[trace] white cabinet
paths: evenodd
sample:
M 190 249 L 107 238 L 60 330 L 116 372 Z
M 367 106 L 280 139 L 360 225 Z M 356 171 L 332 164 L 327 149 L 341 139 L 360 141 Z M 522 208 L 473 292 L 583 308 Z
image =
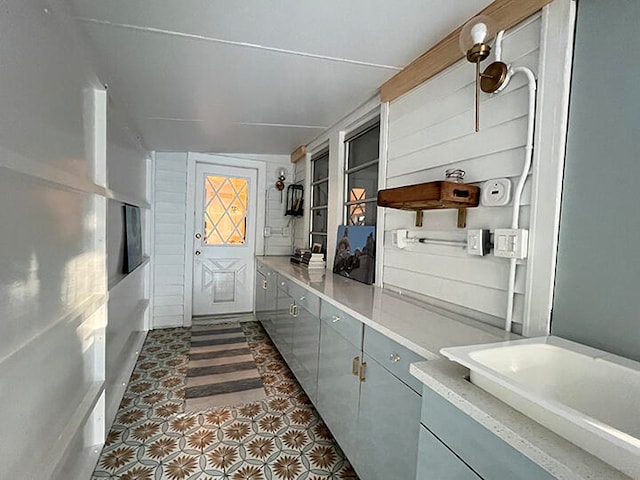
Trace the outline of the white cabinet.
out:
M 362 323 L 336 309 L 323 301 L 321 307 L 321 332 L 318 377 L 318 411 L 347 456 L 353 463 L 358 447 L 357 425 L 360 390 L 359 374 L 361 366 L 361 353 Z
M 421 400 L 420 389 L 411 386 L 415 379 L 409 373 L 409 364 L 424 359 L 331 305 L 322 301 L 321 312 L 321 333 L 318 387 L 318 410 L 361 478 L 369 480 L 386 480 L 390 478 L 414 479 L 416 470 Z
M 311 289 L 302 286 L 278 273 L 276 282 L 267 280 L 267 288 L 257 289 L 256 306 L 257 314 L 276 346 L 356 470 L 363 480 L 415 479 L 419 433 L 422 384 L 409 373 L 409 364 L 424 359 L 359 321 L 331 303 L 320 299 Z M 268 309 L 269 302 L 275 306 L 273 315 L 260 314 Z
M 428 480 L 435 478 L 432 473 L 432 468 L 441 468 L 456 462 L 450 455 L 448 459 L 441 458 L 442 447 L 437 442 L 453 453 L 459 460 L 456 467 L 458 471 L 465 471 L 464 467 L 470 470 L 464 476 L 443 478 L 477 478 L 469 475 L 471 471 L 480 478 L 488 480 L 499 479 L 528 480 L 550 480 L 554 478 L 541 467 L 526 457 L 476 421 L 458 409 L 451 403 L 425 386 L 423 392 L 423 403 L 421 415 L 421 423 L 427 431 L 420 436 L 420 452 L 418 480 Z M 426 435 L 429 431 L 433 436 Z
M 425 360 L 374 330 L 365 326 L 363 359 L 365 366 L 361 385 L 357 432 L 359 437 L 357 453 L 354 462 L 361 478 L 382 480 L 391 478 L 414 479 L 416 474 L 419 428 L 419 419 L 422 400 L 419 389 L 414 389 L 412 385 L 416 379 L 409 374 L 409 363 Z
M 275 271 L 257 262 L 255 281 L 255 313 L 257 320 L 261 322 L 267 332 L 271 335 L 273 328 L 273 318 L 276 312 L 276 284 L 278 275 Z
M 256 287 L 256 305 L 266 305 L 265 309 L 256 310 L 257 317 L 260 321 L 301 385 L 311 400 L 315 405 L 317 398 L 317 387 L 318 359 L 320 336 L 320 322 L 319 317 L 320 301 L 317 296 L 284 277 L 274 273 L 272 278 L 267 280 L 267 287 L 258 281 Z M 265 276 L 265 266 L 258 263 L 257 277 Z M 264 311 L 271 312 L 266 315 Z

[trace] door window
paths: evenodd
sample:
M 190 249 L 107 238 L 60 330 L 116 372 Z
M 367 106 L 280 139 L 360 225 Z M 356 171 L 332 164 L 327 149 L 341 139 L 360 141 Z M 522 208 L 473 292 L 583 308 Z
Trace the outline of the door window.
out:
M 244 245 L 246 241 L 248 186 L 248 181 L 243 178 L 237 178 L 211 175 L 205 177 L 204 214 L 204 230 L 203 245 Z

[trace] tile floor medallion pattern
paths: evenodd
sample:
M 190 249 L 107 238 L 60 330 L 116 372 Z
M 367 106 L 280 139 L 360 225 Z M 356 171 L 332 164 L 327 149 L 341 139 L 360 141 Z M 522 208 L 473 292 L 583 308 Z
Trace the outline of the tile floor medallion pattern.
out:
M 333 439 L 331 434 L 258 322 L 241 323 L 268 395 L 263 401 L 210 409 L 202 412 L 184 413 L 184 402 L 188 357 L 191 335 L 190 329 L 181 328 L 150 331 L 135 367 L 95 470 L 91 479 L 148 480 L 202 480 L 217 479 L 240 480 L 357 480 L 356 474 Z

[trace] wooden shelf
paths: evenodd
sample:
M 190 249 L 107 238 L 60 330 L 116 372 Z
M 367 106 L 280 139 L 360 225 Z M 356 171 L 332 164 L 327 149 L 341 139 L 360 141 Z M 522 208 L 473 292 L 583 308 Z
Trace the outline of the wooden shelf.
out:
M 466 224 L 466 208 L 478 206 L 480 189 L 476 186 L 460 183 L 444 181 L 437 181 L 382 190 L 378 192 L 377 204 L 384 207 L 416 211 L 416 226 L 422 226 L 422 210 L 441 209 L 458 209 L 458 228 L 464 228 Z

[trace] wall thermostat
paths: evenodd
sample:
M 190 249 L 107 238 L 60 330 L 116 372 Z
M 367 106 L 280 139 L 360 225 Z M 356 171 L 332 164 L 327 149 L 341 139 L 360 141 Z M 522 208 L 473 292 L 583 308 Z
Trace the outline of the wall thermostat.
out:
M 510 179 L 506 178 L 487 180 L 483 185 L 481 190 L 481 204 L 484 206 L 505 206 L 509 204 L 511 200 L 511 193 L 512 185 Z

